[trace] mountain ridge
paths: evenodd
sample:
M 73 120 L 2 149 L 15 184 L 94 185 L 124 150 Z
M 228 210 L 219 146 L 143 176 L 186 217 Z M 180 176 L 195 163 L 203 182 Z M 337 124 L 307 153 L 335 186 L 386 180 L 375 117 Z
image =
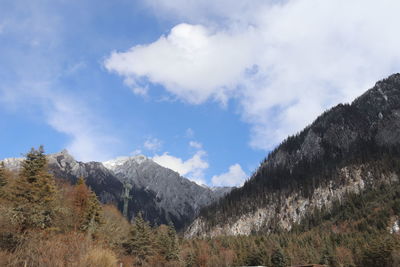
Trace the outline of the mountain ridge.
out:
M 289 137 L 268 155 L 244 186 L 233 190 L 222 199 L 201 211 L 200 215 L 186 231 L 186 237 L 200 236 L 233 235 L 248 235 L 255 231 L 270 230 L 281 228 L 288 230 L 310 210 L 329 206 L 335 199 L 343 199 L 347 192 L 360 192 L 369 187 L 377 186 L 381 183 L 389 183 L 398 181 L 399 174 L 397 169 L 391 166 L 381 173 L 373 171 L 383 164 L 387 164 L 391 160 L 379 161 L 383 158 L 398 158 L 400 154 L 400 74 L 395 74 L 378 82 L 375 86 L 349 104 L 340 104 L 326 111 L 302 131 L 295 135 Z
M 142 155 L 131 157 L 121 157 L 105 162 L 81 162 L 74 159 L 66 150 L 56 153 L 47 155 L 49 171 L 57 178 L 63 179 L 75 184 L 78 178 L 82 176 L 98 197 L 100 202 L 117 206 L 121 211 L 127 206 L 127 217 L 131 221 L 140 211 L 144 218 L 154 225 L 165 224 L 172 224 L 179 230 L 194 219 L 202 207 L 208 205 L 228 192 L 231 188 L 223 188 L 216 190 L 198 185 L 174 171 L 159 165 L 150 159 Z M 20 168 L 23 158 L 9 158 L 2 160 L 7 168 L 16 171 Z M 128 196 L 123 196 L 127 186 L 128 188 Z

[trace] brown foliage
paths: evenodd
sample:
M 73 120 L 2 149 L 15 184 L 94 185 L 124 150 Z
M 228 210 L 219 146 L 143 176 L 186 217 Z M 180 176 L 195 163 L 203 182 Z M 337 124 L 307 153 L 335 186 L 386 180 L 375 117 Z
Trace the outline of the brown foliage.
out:
M 6 262 L 2 266 L 23 266 L 27 263 L 27 266 L 54 267 L 60 267 L 69 266 L 73 267 L 96 266 L 115 266 L 117 259 L 115 253 L 88 239 L 86 235 L 80 233 L 74 232 L 63 234 L 54 234 L 41 232 L 39 233 L 30 233 L 25 236 L 25 242 L 20 245 L 13 254 L 8 254 Z

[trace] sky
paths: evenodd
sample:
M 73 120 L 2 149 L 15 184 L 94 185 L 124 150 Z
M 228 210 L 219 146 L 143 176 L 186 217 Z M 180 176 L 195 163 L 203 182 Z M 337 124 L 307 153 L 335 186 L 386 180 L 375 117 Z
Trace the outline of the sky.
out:
M 240 186 L 252 173 L 268 153 L 289 135 L 294 134 L 310 123 L 323 111 L 339 103 L 349 102 L 373 86 L 375 82 L 400 70 L 400 37 L 398 33 L 400 2 L 396 0 L 238 0 L 234 1 L 222 0 L 31 0 L 0 0 L 0 158 L 19 157 L 33 147 L 43 144 L 47 153 L 55 153 L 65 148 L 77 159 L 83 161 L 105 161 L 116 157 L 142 154 L 198 183 L 213 186 Z

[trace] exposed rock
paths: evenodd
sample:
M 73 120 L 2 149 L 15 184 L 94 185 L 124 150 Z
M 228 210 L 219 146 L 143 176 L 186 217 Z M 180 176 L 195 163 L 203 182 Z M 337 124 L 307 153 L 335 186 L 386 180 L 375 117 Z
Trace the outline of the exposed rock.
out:
M 120 158 L 102 163 L 110 170 L 113 171 L 118 179 L 122 182 L 127 182 L 136 188 L 141 188 L 155 195 L 155 204 L 156 210 L 162 211 L 166 221 L 158 221 L 161 223 L 172 222 L 180 228 L 184 226 L 183 222 L 188 222 L 194 219 L 201 208 L 215 201 L 229 192 L 232 188 L 218 188 L 212 189 L 201 186 L 181 176 L 176 172 L 161 166 L 144 156 L 140 156 Z M 131 199 L 135 199 L 134 194 Z

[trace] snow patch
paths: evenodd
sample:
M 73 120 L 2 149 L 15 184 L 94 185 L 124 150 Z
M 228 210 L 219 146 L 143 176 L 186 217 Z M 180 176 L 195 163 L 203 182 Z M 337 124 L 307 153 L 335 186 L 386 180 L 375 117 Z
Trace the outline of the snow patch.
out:
M 108 161 L 102 162 L 103 166 L 107 168 L 107 169 L 114 170 L 119 167 L 123 165 L 127 162 L 129 161 L 133 161 L 139 165 L 148 160 L 146 156 L 142 155 L 136 155 L 138 156 L 129 157 L 125 156 L 116 158 Z

